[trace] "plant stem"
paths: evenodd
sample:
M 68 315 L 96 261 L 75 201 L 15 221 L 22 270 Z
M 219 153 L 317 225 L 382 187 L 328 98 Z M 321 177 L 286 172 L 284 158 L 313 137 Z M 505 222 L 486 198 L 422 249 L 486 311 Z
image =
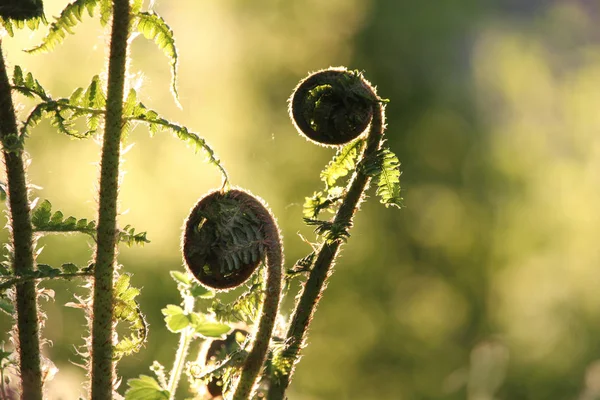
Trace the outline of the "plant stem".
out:
M 296 304 L 290 325 L 286 334 L 285 345 L 281 355 L 289 365 L 288 373 L 281 376 L 276 376 L 271 383 L 268 395 L 268 400 L 283 400 L 285 392 L 291 381 L 295 365 L 299 359 L 300 352 L 306 339 L 308 329 L 318 303 L 326 287 L 327 278 L 331 275 L 331 269 L 336 258 L 343 240 L 337 239 L 324 242 L 320 249 L 307 281 Z M 333 225 L 350 227 L 354 216 L 370 180 L 370 176 L 366 175 L 359 164 L 350 184 L 349 189 L 334 219 Z M 382 103 L 378 102 L 374 104 L 373 116 L 365 150 L 362 155 L 361 161 L 374 156 L 380 147 L 383 136 L 384 109 Z
M 195 334 L 195 330 L 194 327 L 187 327 L 181 332 L 179 345 L 174 362 L 173 367 L 169 375 L 169 380 L 167 389 L 169 393 L 169 400 L 174 400 L 179 381 L 182 374 L 189 348 Z M 193 296 L 184 296 L 184 311 L 188 314 L 193 312 L 195 303 L 195 300 Z
M 114 300 L 113 283 L 116 258 L 117 231 L 116 226 L 118 187 L 124 86 L 126 68 L 130 15 L 129 0 L 113 0 L 113 15 L 108 72 L 108 81 L 106 115 L 106 124 L 102 147 L 96 256 L 94 276 L 92 337 L 91 400 L 107 400 L 112 398 L 114 378 L 113 345 L 114 322 L 113 313 L 113 304 Z
M 258 207 L 253 210 L 261 221 L 269 221 L 263 225 L 267 244 L 267 279 L 265 285 L 265 298 L 262 305 L 259 324 L 256 335 L 253 341 L 253 346 L 245 362 L 237 388 L 234 395 L 233 400 L 244 400 L 249 399 L 257 377 L 263 365 L 270 342 L 278 311 L 281 294 L 282 282 L 283 248 L 281 235 L 274 217 L 265 209 L 260 209 Z
M 16 149 L 8 149 L 4 147 L 3 152 L 6 168 L 11 227 L 14 256 L 14 271 L 15 275 L 29 274 L 34 271 L 33 238 L 33 230 L 31 222 L 31 214 L 23 156 L 22 144 Z M 16 284 L 16 298 L 18 343 L 20 362 L 20 369 L 22 388 L 22 399 L 31 400 L 41 400 L 43 386 L 40 359 L 39 321 L 37 305 L 36 285 L 34 281 Z M 0 139 L 6 145 L 5 139 L 9 137 L 16 139 L 18 134 L 16 118 L 12 101 L 10 85 L 3 56 L 0 48 Z

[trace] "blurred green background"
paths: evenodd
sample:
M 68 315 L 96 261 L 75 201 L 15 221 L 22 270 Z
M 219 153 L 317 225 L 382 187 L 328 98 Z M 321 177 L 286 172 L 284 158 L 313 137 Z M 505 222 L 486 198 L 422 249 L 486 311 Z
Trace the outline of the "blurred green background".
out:
M 600 398 L 600 144 L 600 3 L 594 1 L 497 0 L 493 1 L 320 0 L 207 0 L 160 1 L 155 6 L 173 29 L 179 50 L 179 90 L 182 109 L 177 109 L 169 92 L 169 64 L 155 45 L 139 37 L 133 42 L 130 83 L 138 88 L 145 104 L 204 136 L 227 166 L 234 183 L 261 195 L 272 207 L 284 232 L 288 265 L 310 250 L 296 233 L 312 236 L 301 220 L 303 198 L 322 186 L 317 177 L 333 150 L 315 147 L 297 135 L 287 117 L 286 100 L 295 84 L 310 71 L 340 65 L 364 70 L 367 77 L 391 103 L 387 106 L 389 143 L 402 162 L 405 209 L 383 209 L 374 197 L 364 205 L 316 315 L 289 397 L 293 400 L 332 399 L 572 399 L 587 400 Z M 152 359 L 171 365 L 178 338 L 165 330 L 160 309 L 179 298 L 167 271 L 182 268 L 179 246 L 182 221 L 197 198 L 220 183 L 219 174 L 181 142 L 165 133 L 150 139 L 145 129 L 137 128 L 128 140 L 136 145 L 125 155 L 123 183 L 120 194 L 120 222 L 147 231 L 151 243 L 142 248 L 122 248 L 119 259 L 137 287 L 142 287 L 141 306 L 150 323 L 149 342 L 140 353 L 122 360 L 118 369 L 124 380 L 148 372 Z M 32 161 L 29 170 L 35 196 L 49 199 L 57 209 L 80 218 L 95 218 L 99 144 L 93 140 L 78 141 L 60 136 L 43 122 L 27 142 Z M 25 31 L 2 41 L 8 61 L 31 71 L 56 97 L 65 96 L 105 69 L 107 36 L 96 20 L 87 19 L 53 54 L 32 56 L 19 51 L 38 43 L 41 34 Z M 54 344 L 44 349 L 60 369 L 51 385 L 50 399 L 78 399 L 85 378 L 75 346 L 82 346 L 87 323 L 81 311 L 63 305 L 86 292 L 76 282 L 43 284 L 56 291 L 56 301 L 42 303 L 49 316 L 43 334 Z M 55 265 L 69 261 L 86 264 L 93 246 L 83 237 L 44 237 L 39 261 Z M 45 0 L 47 16 L 57 15 L 66 1 Z M 10 320 L 1 318 L 2 333 L 10 329 Z M 20 109 L 24 115 L 32 104 L 26 103 Z

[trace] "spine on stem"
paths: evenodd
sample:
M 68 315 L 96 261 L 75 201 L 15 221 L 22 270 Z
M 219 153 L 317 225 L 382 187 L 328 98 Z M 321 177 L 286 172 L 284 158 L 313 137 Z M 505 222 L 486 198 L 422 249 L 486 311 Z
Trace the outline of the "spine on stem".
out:
M 3 148 L 3 154 L 6 167 L 12 247 L 14 252 L 13 267 L 16 276 L 27 275 L 34 270 L 34 248 L 30 204 L 28 197 L 27 184 L 24 162 L 23 138 L 18 134 L 17 125 L 11 94 L 11 89 L 4 59 L 1 49 L 2 40 L 0 38 L 0 138 Z M 16 284 L 16 299 L 18 342 L 22 395 L 22 399 L 33 400 L 41 400 L 43 385 L 40 358 L 39 320 L 36 287 L 36 282 L 32 280 Z
M 275 356 L 283 361 L 283 370 L 272 379 L 268 394 L 268 400 L 283 400 L 306 339 L 310 324 L 331 272 L 335 260 L 352 224 L 353 218 L 368 186 L 371 177 L 361 165 L 375 157 L 382 144 L 384 123 L 384 106 L 371 85 L 360 73 L 340 68 L 334 68 L 317 72 L 300 82 L 290 100 L 290 114 L 297 129 L 310 140 L 326 146 L 334 146 L 346 144 L 367 132 L 366 146 L 340 206 L 331 225 L 338 234 L 328 236 L 318 251 L 308 278 L 297 300 L 286 335 L 283 349 Z
M 98 226 L 94 276 L 91 363 L 91 400 L 104 400 L 112 398 L 114 380 L 115 380 L 113 349 L 114 323 L 113 308 L 114 296 L 113 283 L 116 259 L 117 229 L 116 223 L 119 171 L 124 89 L 130 19 L 130 9 L 129 0 L 113 0 L 113 16 L 110 47 L 106 112 L 106 124 L 103 141 L 101 161 Z

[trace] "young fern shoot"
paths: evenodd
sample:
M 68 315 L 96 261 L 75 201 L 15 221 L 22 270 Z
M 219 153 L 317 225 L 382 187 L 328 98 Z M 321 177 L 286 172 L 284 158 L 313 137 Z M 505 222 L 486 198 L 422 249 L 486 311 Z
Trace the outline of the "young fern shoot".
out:
M 341 246 L 350 235 L 353 219 L 371 179 L 377 179 L 377 193 L 385 205 L 400 206 L 399 162 L 389 149 L 383 148 L 384 126 L 384 102 L 360 72 L 339 68 L 331 68 L 314 73 L 299 83 L 290 100 L 290 115 L 299 132 L 313 142 L 327 146 L 347 145 L 341 149 L 321 175 L 326 186 L 325 193 L 320 192 L 307 199 L 305 206 L 305 220 L 307 224 L 316 226 L 316 232 L 322 239 L 320 246 L 315 252 L 301 260 L 301 272 L 308 272 L 308 279 L 304 284 L 295 306 L 282 347 L 274 352 L 271 371 L 266 372 L 271 383 L 267 398 L 271 400 L 283 400 L 307 337 L 307 332 Z M 332 221 L 317 220 L 319 213 L 325 209 L 335 209 L 335 215 Z M 335 186 L 336 180 L 354 170 L 347 188 Z M 355 161 L 362 148 L 359 160 Z
M 245 191 L 237 189 L 230 189 L 223 192 L 219 191 L 211 192 L 200 200 L 191 212 L 186 222 L 183 244 L 183 254 L 187 267 L 200 283 L 208 287 L 220 290 L 228 289 L 241 285 L 255 272 L 262 260 L 266 257 L 267 275 L 264 288 L 264 298 L 258 320 L 257 330 L 251 341 L 251 348 L 245 359 L 237 386 L 233 395 L 233 400 L 244 400 L 249 399 L 254 389 L 255 383 L 266 357 L 277 317 L 282 285 L 283 247 L 281 236 L 274 217 L 261 200 Z

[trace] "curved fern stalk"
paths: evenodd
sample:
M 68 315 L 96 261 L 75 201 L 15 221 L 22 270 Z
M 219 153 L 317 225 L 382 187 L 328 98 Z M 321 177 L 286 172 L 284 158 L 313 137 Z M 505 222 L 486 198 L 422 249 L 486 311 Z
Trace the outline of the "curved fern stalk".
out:
M 12 239 L 14 273 L 16 277 L 33 273 L 35 263 L 30 204 L 28 197 L 27 184 L 23 156 L 24 151 L 22 141 L 23 137 L 18 135 L 16 118 L 12 101 L 10 85 L 3 56 L 0 48 L 0 136 L 6 168 Z M 27 281 L 16 285 L 16 299 L 18 342 L 22 391 L 22 398 L 29 400 L 41 400 L 43 384 L 40 357 L 39 319 L 38 312 L 36 286 L 35 281 Z
M 115 271 L 117 234 L 116 224 L 121 135 L 123 119 L 124 79 L 125 81 L 130 18 L 130 7 L 129 0 L 113 0 L 113 18 L 111 35 L 106 112 L 106 124 L 103 141 L 101 161 L 98 226 L 94 276 L 91 363 L 91 400 L 103 400 L 112 398 L 113 386 L 115 382 L 113 336 L 115 323 L 113 309 L 115 298 L 113 281 Z
M 266 258 L 266 279 L 264 289 L 265 293 L 260 312 L 257 330 L 251 342 L 251 348 L 242 368 L 240 379 L 233 395 L 233 400 L 248 400 L 252 394 L 258 376 L 265 360 L 277 316 L 282 285 L 283 246 L 280 232 L 274 217 L 262 200 L 243 190 L 233 189 L 225 191 L 214 191 L 203 197 L 192 210 L 186 222 L 183 243 L 183 253 L 186 266 L 199 282 L 208 287 L 223 290 L 234 288 L 246 282 L 257 269 L 263 259 Z
M 312 267 L 308 278 L 296 303 L 282 348 L 275 351 L 272 362 L 275 375 L 269 376 L 271 383 L 267 397 L 270 400 L 283 400 L 306 339 L 309 326 L 341 246 L 346 241 L 355 214 L 372 177 L 377 176 L 385 182 L 379 188 L 387 203 L 399 202 L 399 197 L 387 198 L 393 194 L 399 195 L 399 183 L 393 170 L 399 166 L 390 155 L 381 153 L 385 118 L 383 100 L 378 97 L 369 82 L 364 79 L 360 73 L 342 68 L 336 68 L 318 72 L 308 77 L 298 85 L 290 101 L 290 113 L 297 128 L 312 141 L 327 145 L 339 145 L 347 143 L 363 135 L 366 124 L 370 124 L 367 130 L 366 145 L 358 163 L 354 163 L 351 145 L 341 150 L 322 175 L 328 190 L 330 185 L 350 170 L 355 169 L 333 221 L 319 221 L 311 218 L 307 222 L 317 225 L 317 233 L 326 239 L 311 259 Z M 382 177 L 384 167 L 389 168 Z M 391 185 L 385 190 L 386 182 Z

